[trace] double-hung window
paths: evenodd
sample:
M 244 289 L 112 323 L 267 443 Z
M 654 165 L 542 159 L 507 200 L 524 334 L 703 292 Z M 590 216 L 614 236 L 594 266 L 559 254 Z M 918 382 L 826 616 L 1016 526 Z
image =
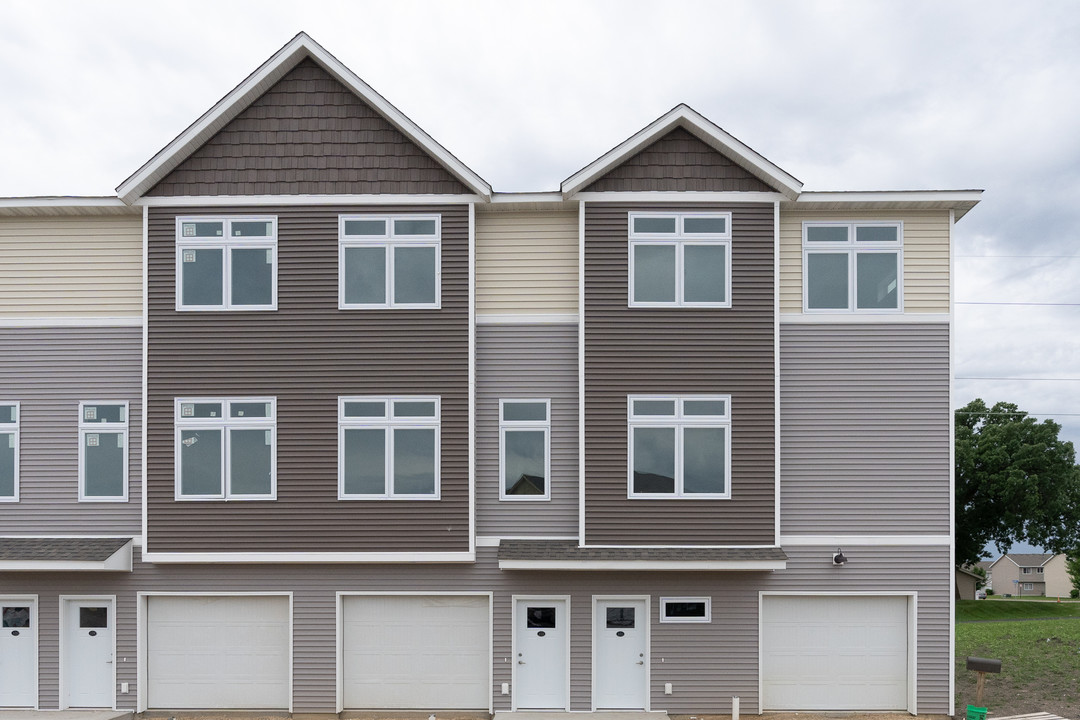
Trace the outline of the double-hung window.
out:
M 339 397 L 339 499 L 438 499 L 440 490 L 440 398 L 416 396 L 377 397 Z
M 629 213 L 629 306 L 634 307 L 731 307 L 731 213 Z
M 550 401 L 546 399 L 533 400 L 500 400 L 500 500 L 546 500 L 550 498 Z
M 0 502 L 16 502 L 19 497 L 19 490 L 20 404 L 16 402 L 8 402 L 0 401 Z
M 730 396 L 642 396 L 628 397 L 629 498 L 701 498 L 730 499 L 731 431 Z
M 378 216 L 374 215 L 341 215 L 339 219 L 339 308 L 344 309 L 389 308 L 440 308 L 441 280 L 441 224 L 439 216 L 411 215 Z
M 175 432 L 176 458 L 175 495 L 177 500 L 266 500 L 276 498 L 276 398 L 201 398 L 179 399 L 175 401 Z
M 103 502 L 128 500 L 128 402 L 81 402 L 79 406 L 79 500 Z
M 803 222 L 803 253 L 804 307 L 807 312 L 865 312 L 869 313 L 898 312 L 902 309 L 902 222 Z
M 176 249 L 177 261 L 176 310 L 210 311 L 215 310 L 275 310 L 277 306 L 277 218 L 269 216 L 254 217 L 178 217 L 176 221 Z

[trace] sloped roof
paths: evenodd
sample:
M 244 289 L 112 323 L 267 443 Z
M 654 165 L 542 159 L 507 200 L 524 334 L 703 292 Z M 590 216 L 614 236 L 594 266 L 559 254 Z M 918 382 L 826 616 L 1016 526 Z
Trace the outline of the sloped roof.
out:
M 131 538 L 71 537 L 1 537 L 0 542 L 0 570 L 33 571 L 64 570 L 79 570 L 132 571 Z
M 307 56 L 358 96 L 408 138 L 428 153 L 472 191 L 486 199 L 491 198 L 491 186 L 465 165 L 305 33 L 301 32 L 119 186 L 116 192 L 125 203 L 134 202 L 213 136 Z
M 1053 553 L 1030 554 L 1012 553 L 1004 555 L 1020 567 L 1038 567 L 1043 565 L 1055 556 Z

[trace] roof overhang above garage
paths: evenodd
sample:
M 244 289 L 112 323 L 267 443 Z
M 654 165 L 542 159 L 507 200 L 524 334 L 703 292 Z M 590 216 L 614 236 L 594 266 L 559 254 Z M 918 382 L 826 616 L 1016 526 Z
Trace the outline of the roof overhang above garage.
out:
M 576 541 L 504 540 L 499 544 L 498 561 L 501 570 L 650 571 L 765 571 L 786 569 L 787 556 L 780 547 L 737 547 L 733 548 L 701 547 L 579 547 Z
M 38 572 L 99 571 L 132 572 L 133 538 L 69 537 L 65 538 L 51 537 L 1 537 L 0 542 L 0 571 L 33 571 Z

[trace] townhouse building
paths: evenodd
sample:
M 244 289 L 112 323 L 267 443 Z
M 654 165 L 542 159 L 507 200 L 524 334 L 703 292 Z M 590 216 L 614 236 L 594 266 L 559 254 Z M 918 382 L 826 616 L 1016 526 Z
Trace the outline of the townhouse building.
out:
M 806 192 L 794 177 L 684 104 L 676 107 L 548 192 L 499 193 L 309 37 L 301 33 L 120 185 L 111 198 L 16 198 L 0 201 L 0 265 L 10 281 L 0 295 L 0 561 L 0 707 L 275 711 L 314 716 L 361 710 L 478 712 L 636 710 L 683 714 L 809 710 L 890 710 L 952 714 L 951 232 L 980 191 Z

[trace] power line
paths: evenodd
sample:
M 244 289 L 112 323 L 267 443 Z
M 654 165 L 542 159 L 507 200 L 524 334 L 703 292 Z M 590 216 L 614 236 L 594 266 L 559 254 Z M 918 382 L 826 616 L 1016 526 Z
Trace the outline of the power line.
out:
M 1031 302 L 1002 302 L 980 301 L 954 301 L 954 305 L 975 305 L 998 306 L 1036 306 L 1059 307 L 1080 307 L 1080 302 L 1076 303 Z
M 1000 376 L 953 376 L 957 380 L 983 380 L 1006 381 L 1042 381 L 1065 382 L 1080 382 L 1080 378 L 1058 378 L 1036 377 Z
M 1080 259 L 1080 255 L 955 255 L 954 257 L 958 259 L 996 259 L 1000 258 L 1009 259 Z
M 1080 413 L 1059 412 L 1057 413 L 1044 413 L 1027 411 L 1003 412 L 986 412 L 970 411 L 954 410 L 953 414 L 960 414 L 989 415 L 998 416 L 1015 416 L 1022 415 L 1034 417 L 1039 416 L 1046 418 L 1059 417 L 1080 417 Z

